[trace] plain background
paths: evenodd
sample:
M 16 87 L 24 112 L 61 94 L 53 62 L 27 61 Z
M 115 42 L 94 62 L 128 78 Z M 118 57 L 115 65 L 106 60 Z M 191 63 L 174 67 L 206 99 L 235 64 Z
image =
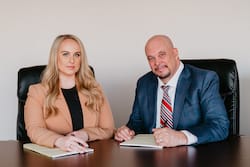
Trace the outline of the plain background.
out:
M 127 122 L 132 106 L 137 78 L 148 71 L 149 67 L 144 52 L 144 46 L 147 39 L 155 34 L 165 34 L 171 37 L 175 45 L 179 50 L 181 59 L 224 58 L 234 59 L 237 63 L 240 80 L 240 134 L 250 135 L 249 91 L 248 87 L 250 83 L 250 0 L 174 0 L 105 0 L 101 1 L 93 0 L 44 0 L 40 1 L 32 0 L 0 0 L 0 52 L 1 56 L 0 67 L 0 104 L 1 108 L 0 125 L 0 140 L 16 139 L 17 95 L 17 72 L 20 67 L 47 64 L 50 46 L 57 35 L 68 33 L 77 35 L 83 42 L 85 46 L 89 62 L 95 69 L 96 77 L 101 84 L 110 102 L 117 127 Z

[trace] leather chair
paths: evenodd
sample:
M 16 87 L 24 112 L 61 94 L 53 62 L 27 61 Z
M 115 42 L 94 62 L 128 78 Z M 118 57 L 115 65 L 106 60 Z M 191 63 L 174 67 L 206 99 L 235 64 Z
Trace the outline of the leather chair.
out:
M 225 59 L 190 59 L 188 60 L 182 60 L 184 64 L 190 64 L 198 67 L 215 71 L 218 75 L 220 79 L 220 92 L 225 104 L 230 122 L 230 136 L 235 135 L 239 135 L 239 78 L 235 60 Z M 17 130 L 17 140 L 24 142 L 31 142 L 27 136 L 25 128 L 24 115 L 24 105 L 27 97 L 27 93 L 29 85 L 40 82 L 40 76 L 42 71 L 44 70 L 45 66 L 35 66 L 22 68 L 18 71 L 18 86 L 17 90 L 18 102 Z
M 27 96 L 28 89 L 31 84 L 35 84 L 40 82 L 40 78 L 41 74 L 45 68 L 47 66 L 43 65 L 38 65 L 40 66 L 22 67 L 24 68 L 19 69 L 18 74 L 17 97 L 18 95 L 18 110 L 17 121 L 16 134 L 17 140 L 21 141 L 25 143 L 30 142 L 30 140 L 28 136 L 25 128 L 24 115 L 24 107 Z M 90 66 L 90 67 L 94 74 L 94 70 L 92 66 Z
M 18 102 L 18 106 L 17 125 L 16 130 L 17 136 L 17 140 L 21 141 L 25 143 L 30 141 L 29 137 L 27 135 L 26 128 L 25 130 L 24 113 L 24 107 L 27 96 L 29 85 L 34 84 L 40 82 L 40 76 L 42 72 L 46 66 L 44 65 L 39 66 L 25 67 L 18 70 L 18 85 L 17 90 Z

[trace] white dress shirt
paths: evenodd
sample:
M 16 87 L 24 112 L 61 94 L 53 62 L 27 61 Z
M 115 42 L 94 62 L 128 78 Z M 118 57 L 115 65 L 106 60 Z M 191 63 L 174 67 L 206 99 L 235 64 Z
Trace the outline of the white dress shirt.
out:
M 169 81 L 167 84 L 165 84 L 160 80 L 162 79 L 158 78 L 158 82 L 157 99 L 157 109 L 156 124 L 156 128 L 159 128 L 160 126 L 160 117 L 161 103 L 163 96 L 163 91 L 161 87 L 162 86 L 168 86 L 170 87 L 168 93 L 168 94 L 170 97 L 172 104 L 172 109 L 174 113 L 174 106 L 175 94 L 178 81 L 180 75 L 184 67 L 183 63 L 181 62 L 179 67 L 174 75 Z M 188 145 L 193 144 L 197 142 L 197 137 L 188 131 L 186 130 L 182 130 L 182 131 L 186 136 L 188 140 L 187 146 Z

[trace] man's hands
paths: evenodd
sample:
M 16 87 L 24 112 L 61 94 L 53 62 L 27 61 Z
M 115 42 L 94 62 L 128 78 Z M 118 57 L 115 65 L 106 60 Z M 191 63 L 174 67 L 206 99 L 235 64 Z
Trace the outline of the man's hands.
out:
M 126 141 L 131 139 L 135 136 L 135 132 L 127 127 L 128 126 L 123 126 L 119 128 L 118 128 L 115 134 L 115 140 L 120 141 L 124 141 L 124 140 Z
M 155 140 L 156 144 L 166 147 L 173 147 L 187 144 L 187 138 L 185 134 L 183 132 L 174 130 L 170 128 L 156 128 L 152 130 Z M 123 126 L 119 128 L 118 128 L 115 134 L 115 140 L 120 141 L 125 141 L 130 140 L 135 136 L 135 132 L 127 127 L 128 126 Z
M 185 134 L 183 132 L 174 130 L 170 128 L 155 128 L 154 130 L 153 128 L 153 133 L 155 140 L 156 144 L 166 147 L 173 147 L 182 145 L 186 145 L 187 143 L 187 138 Z

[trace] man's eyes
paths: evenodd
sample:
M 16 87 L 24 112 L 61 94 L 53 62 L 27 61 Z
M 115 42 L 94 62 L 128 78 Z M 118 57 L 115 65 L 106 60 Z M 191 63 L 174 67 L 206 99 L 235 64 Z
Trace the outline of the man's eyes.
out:
M 150 61 L 154 60 L 154 57 L 147 57 L 148 61 Z
M 160 56 L 158 57 L 162 57 L 161 58 L 166 56 L 166 53 L 162 53 L 158 55 Z

